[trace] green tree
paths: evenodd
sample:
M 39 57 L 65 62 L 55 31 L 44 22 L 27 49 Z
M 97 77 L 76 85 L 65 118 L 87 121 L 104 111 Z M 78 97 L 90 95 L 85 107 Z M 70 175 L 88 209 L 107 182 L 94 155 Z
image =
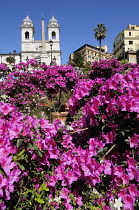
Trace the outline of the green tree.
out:
M 6 58 L 6 61 L 9 63 L 14 63 L 15 62 L 15 58 L 11 56 L 10 56 Z
M 82 55 L 78 52 L 77 51 L 74 55 L 74 56 L 72 60 L 76 66 L 78 66 L 80 68 L 84 67 L 84 59 Z
M 82 71 L 86 76 L 88 73 L 91 69 L 92 64 L 91 61 L 89 61 L 85 63 L 84 68 L 82 68 Z
M 106 37 L 106 34 L 107 30 L 105 25 L 101 23 L 100 22 L 97 26 L 97 28 L 94 28 L 95 34 L 94 32 L 95 38 L 96 39 L 99 41 L 100 53 L 100 61 L 101 59 L 101 44 L 102 40 Z
M 129 62 L 126 58 L 125 60 L 121 60 L 120 63 L 121 65 L 129 63 Z

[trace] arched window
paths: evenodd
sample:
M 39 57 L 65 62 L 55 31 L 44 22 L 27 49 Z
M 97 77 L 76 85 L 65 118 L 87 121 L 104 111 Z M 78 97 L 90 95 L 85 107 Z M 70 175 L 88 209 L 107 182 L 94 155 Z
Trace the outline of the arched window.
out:
M 56 38 L 56 34 L 54 30 L 52 33 L 52 39 L 55 39 Z
M 27 30 L 25 33 L 25 39 L 29 39 L 29 32 Z

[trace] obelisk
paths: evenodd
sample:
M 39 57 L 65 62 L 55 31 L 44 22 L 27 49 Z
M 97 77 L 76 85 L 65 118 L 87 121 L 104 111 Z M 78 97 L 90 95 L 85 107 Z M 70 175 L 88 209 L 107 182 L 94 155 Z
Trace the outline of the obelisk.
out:
M 46 63 L 47 61 L 46 47 L 45 44 L 45 28 L 44 19 L 42 15 L 42 48 L 41 59 L 41 63 Z
M 42 52 L 46 52 L 45 45 L 45 29 L 44 22 L 44 18 L 42 16 Z

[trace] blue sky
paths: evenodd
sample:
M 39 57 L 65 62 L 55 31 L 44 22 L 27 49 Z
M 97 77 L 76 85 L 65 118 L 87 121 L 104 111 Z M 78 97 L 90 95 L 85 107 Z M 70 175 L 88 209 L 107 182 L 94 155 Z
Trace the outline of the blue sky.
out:
M 98 41 L 94 37 L 94 28 L 96 28 L 98 23 L 104 23 L 107 27 L 107 37 L 103 40 L 102 45 L 108 45 L 108 52 L 112 52 L 113 46 L 112 44 L 114 40 L 118 33 L 128 26 L 128 24 L 139 25 L 139 0 L 126 1 L 128 0 L 86 0 L 54 0 L 50 1 L 46 0 L 8 0 L 6 1 L 1 1 L 0 4 L 0 53 L 6 53 L 13 52 L 13 49 L 20 53 L 21 47 L 21 32 L 20 28 L 22 21 L 26 16 L 28 11 L 29 18 L 30 17 L 34 24 L 36 33 L 35 34 L 35 39 L 40 41 L 41 37 L 41 18 L 43 12 L 46 28 L 50 18 L 51 18 L 53 14 L 58 21 L 60 26 L 60 35 L 62 55 L 62 63 L 66 64 L 71 53 L 80 47 L 85 44 L 89 44 L 93 46 L 98 46 Z M 47 38 L 47 32 L 46 34 L 46 40 Z

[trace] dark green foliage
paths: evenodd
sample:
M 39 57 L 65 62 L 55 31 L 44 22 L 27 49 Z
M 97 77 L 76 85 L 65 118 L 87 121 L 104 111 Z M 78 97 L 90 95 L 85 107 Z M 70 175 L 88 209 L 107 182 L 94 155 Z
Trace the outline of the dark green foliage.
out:
M 72 61 L 76 64 L 75 65 L 79 67 L 80 68 L 84 67 L 84 59 L 82 55 L 78 52 L 77 51 L 74 55 L 74 57 Z

